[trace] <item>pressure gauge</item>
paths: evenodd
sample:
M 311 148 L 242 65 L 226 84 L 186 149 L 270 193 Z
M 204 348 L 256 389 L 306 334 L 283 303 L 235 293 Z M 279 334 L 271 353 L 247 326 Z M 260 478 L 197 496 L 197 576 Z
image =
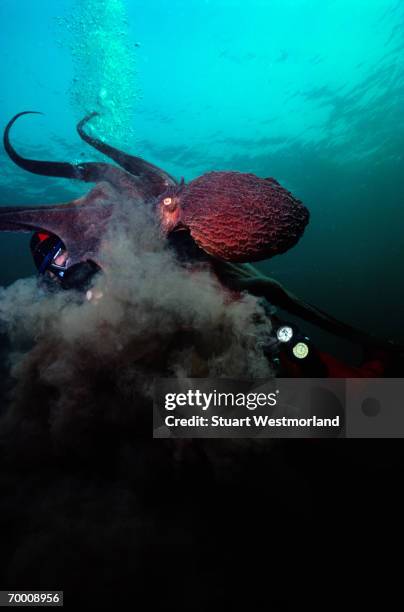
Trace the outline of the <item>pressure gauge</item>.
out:
M 302 359 L 306 358 L 309 352 L 309 348 L 307 344 L 304 342 L 298 342 L 293 348 L 293 354 L 296 358 L 301 359 Z
M 277 337 L 280 342 L 289 342 L 293 336 L 293 329 L 289 326 L 284 325 L 280 327 L 277 331 Z

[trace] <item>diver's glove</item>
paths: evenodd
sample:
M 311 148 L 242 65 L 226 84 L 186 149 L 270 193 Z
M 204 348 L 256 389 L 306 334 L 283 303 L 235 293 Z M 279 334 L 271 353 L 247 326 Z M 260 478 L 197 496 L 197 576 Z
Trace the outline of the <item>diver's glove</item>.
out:
M 83 262 L 80 262 L 69 267 L 61 280 L 61 287 L 66 290 L 70 290 L 73 289 L 80 292 L 87 292 L 92 284 L 96 275 L 101 272 L 101 268 L 96 263 L 91 260 L 87 260 Z

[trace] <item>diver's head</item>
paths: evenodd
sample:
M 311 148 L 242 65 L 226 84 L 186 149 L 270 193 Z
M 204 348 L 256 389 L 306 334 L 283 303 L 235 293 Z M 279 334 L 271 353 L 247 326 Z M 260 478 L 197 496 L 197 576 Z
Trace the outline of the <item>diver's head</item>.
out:
M 55 235 L 44 232 L 35 232 L 31 238 L 30 247 L 36 268 L 41 275 L 48 274 L 55 277 L 59 280 L 62 280 L 67 269 L 68 261 L 68 253 L 62 240 Z
M 88 260 L 69 265 L 70 261 L 68 252 L 62 240 L 55 235 L 43 232 L 35 232 L 31 239 L 30 247 L 34 262 L 40 275 L 44 276 L 46 281 L 58 281 L 60 287 L 67 290 L 74 289 L 80 292 L 86 292 L 92 284 L 95 275 L 102 270 L 95 262 Z

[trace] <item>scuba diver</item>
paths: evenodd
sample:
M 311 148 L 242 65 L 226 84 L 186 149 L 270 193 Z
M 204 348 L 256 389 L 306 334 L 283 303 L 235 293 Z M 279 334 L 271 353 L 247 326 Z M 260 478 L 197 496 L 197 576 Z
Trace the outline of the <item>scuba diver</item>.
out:
M 90 288 L 95 275 L 99 273 L 102 269 L 94 262 L 89 260 L 69 266 L 69 254 L 62 240 L 53 234 L 38 231 L 33 234 L 30 243 L 30 248 L 34 263 L 38 271 L 41 286 L 50 291 L 59 289 L 70 290 L 75 290 L 86 294 L 87 299 L 91 299 L 92 295 Z
M 69 259 L 67 250 L 64 244 L 57 236 L 42 232 L 35 232 L 32 236 L 30 243 L 30 249 L 34 262 L 39 274 L 51 279 L 62 281 L 67 268 Z
M 312 311 L 312 317 L 308 316 L 307 305 L 296 309 L 296 299 L 275 281 L 265 276 L 265 282 L 273 284 L 272 300 L 260 297 L 260 303 L 272 324 L 272 331 L 268 342 L 263 348 L 278 377 L 317 378 L 367 378 L 403 375 L 403 349 L 391 343 L 376 340 L 368 335 L 336 320 L 313 307 L 309 307 Z M 103 293 L 94 293 L 90 288 L 95 276 L 102 271 L 96 263 L 89 260 L 69 266 L 69 254 L 62 240 L 55 235 L 43 232 L 34 232 L 30 242 L 30 250 L 40 278 L 40 284 L 46 291 L 75 290 L 84 295 L 88 301 L 100 299 Z M 278 316 L 275 304 L 280 307 L 312 323 L 319 323 L 319 313 L 323 314 L 324 320 L 320 326 L 335 334 L 357 342 L 363 347 L 366 357 L 359 366 L 352 366 L 319 349 L 306 333 L 295 323 Z M 212 260 L 182 233 L 180 241 L 177 236 L 170 242 L 180 264 L 190 264 L 203 261 L 211 263 L 214 271 L 222 283 L 230 289 L 240 291 L 241 287 L 235 287 L 233 274 L 239 275 L 241 270 L 246 271 L 246 267 Z M 243 288 L 254 294 L 261 295 L 251 286 Z

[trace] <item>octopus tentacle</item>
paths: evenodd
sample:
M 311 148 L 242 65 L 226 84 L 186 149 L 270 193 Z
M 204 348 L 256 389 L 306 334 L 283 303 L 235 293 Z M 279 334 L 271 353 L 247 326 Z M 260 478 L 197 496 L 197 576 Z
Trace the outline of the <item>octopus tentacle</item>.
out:
M 91 146 L 112 159 L 128 172 L 133 175 L 138 176 L 143 181 L 147 181 L 153 190 L 155 197 L 164 192 L 169 187 L 177 184 L 177 180 L 169 174 L 156 166 L 140 158 L 126 153 L 102 141 L 87 134 L 83 129 L 85 124 L 99 113 L 93 112 L 82 119 L 77 126 L 77 130 L 80 137 Z
M 45 206 L 38 206 L 0 207 L 0 231 L 25 232 L 31 232 L 37 230 L 42 230 L 56 235 L 66 244 L 73 264 L 96 254 L 101 240 L 113 211 L 114 202 L 113 198 L 114 190 L 108 183 L 100 183 L 84 196 L 76 200 L 65 203 Z
M 382 339 L 354 327 L 337 319 L 331 315 L 296 296 L 277 281 L 261 272 L 251 264 L 238 264 L 214 260 L 213 265 L 215 272 L 228 287 L 236 291 L 247 291 L 255 296 L 265 298 L 272 304 L 320 328 L 337 336 L 342 337 L 366 349 L 369 348 L 381 350 L 394 354 L 403 353 L 403 347 L 395 342 Z
M 120 190 L 125 189 L 129 186 L 138 190 L 145 196 L 151 196 L 150 189 L 144 194 L 145 190 L 141 188 L 141 182 L 134 177 L 120 169 L 110 164 L 95 162 L 88 162 L 77 164 L 72 164 L 68 162 L 41 161 L 28 159 L 23 157 L 15 150 L 10 141 L 9 135 L 11 127 L 20 116 L 27 114 L 43 114 L 36 111 L 25 111 L 15 115 L 6 126 L 3 139 L 5 150 L 14 163 L 23 169 L 36 174 L 48 176 L 74 179 L 86 182 L 97 182 L 106 181 L 113 185 Z

